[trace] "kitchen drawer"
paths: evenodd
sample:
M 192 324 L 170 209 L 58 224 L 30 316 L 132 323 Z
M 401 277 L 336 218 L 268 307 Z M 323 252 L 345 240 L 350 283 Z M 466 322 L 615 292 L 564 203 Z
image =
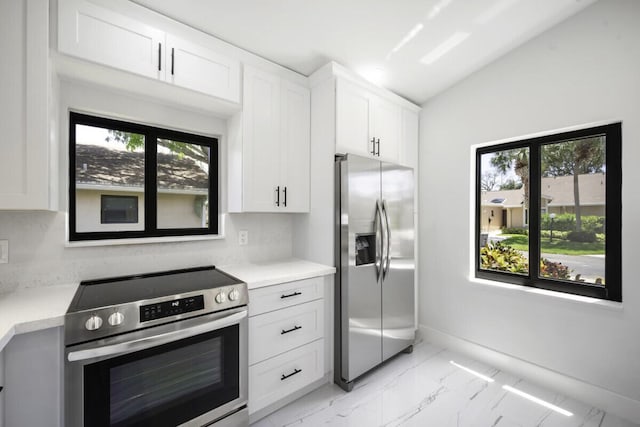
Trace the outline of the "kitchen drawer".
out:
M 253 413 L 283 398 L 317 380 L 323 376 L 324 366 L 324 340 L 320 339 L 313 342 L 249 367 L 249 412 Z
M 324 300 L 317 300 L 311 302 L 294 306 L 288 308 L 259 315 L 249 318 L 249 334 L 250 338 L 249 349 L 249 364 L 251 365 L 323 337 L 324 333 Z
M 323 298 L 324 294 L 324 277 L 315 277 L 308 279 L 284 283 L 282 284 L 255 289 L 250 291 L 249 317 L 291 306 Z

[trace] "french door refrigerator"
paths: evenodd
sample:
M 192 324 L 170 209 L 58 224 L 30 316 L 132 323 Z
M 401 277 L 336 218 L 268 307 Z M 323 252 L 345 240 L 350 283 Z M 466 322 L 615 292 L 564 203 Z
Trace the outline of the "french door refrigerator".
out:
M 401 351 L 411 352 L 415 338 L 414 277 L 415 271 L 414 248 L 414 192 L 413 169 L 373 159 L 349 154 L 336 157 L 336 241 L 335 352 L 334 382 L 347 391 L 352 390 L 355 379 Z

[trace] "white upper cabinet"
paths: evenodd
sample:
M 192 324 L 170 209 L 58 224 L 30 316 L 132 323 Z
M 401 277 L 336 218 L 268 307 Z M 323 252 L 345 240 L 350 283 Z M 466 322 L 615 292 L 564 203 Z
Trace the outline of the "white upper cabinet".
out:
M 157 29 L 125 16 L 82 0 L 60 0 L 58 4 L 58 49 L 63 53 L 123 70 L 153 78 L 164 78 L 164 69 L 162 54 L 165 41 L 165 33 Z
M 21 210 L 47 210 L 56 208 L 55 186 L 50 178 L 57 156 L 49 130 L 49 113 L 50 91 L 48 58 L 49 4 L 47 0 L 14 0 L 0 2 L 0 27 L 3 35 L 0 39 L 0 50 L 2 57 L 0 64 L 0 116 L 0 131 L 3 140 L 0 144 L 0 209 Z
M 166 39 L 165 80 L 182 87 L 215 96 L 235 102 L 239 102 L 240 68 L 239 62 L 226 57 L 195 43 L 167 34 Z
M 237 117 L 230 121 L 229 156 L 229 210 L 233 212 L 309 212 L 310 96 L 309 89 L 284 79 L 279 76 L 245 65 L 243 83 L 243 111 Z
M 201 43 L 197 43 L 178 37 L 140 21 L 114 11 L 83 0 L 64 0 L 58 2 L 58 50 L 62 53 L 139 75 L 168 82 L 177 86 L 235 103 L 239 102 L 240 92 L 240 66 L 239 61 L 221 55 L 209 49 Z
M 399 148 L 401 136 L 401 108 L 389 101 L 346 79 L 338 78 L 336 82 L 336 153 L 354 153 L 392 162 L 399 162 Z

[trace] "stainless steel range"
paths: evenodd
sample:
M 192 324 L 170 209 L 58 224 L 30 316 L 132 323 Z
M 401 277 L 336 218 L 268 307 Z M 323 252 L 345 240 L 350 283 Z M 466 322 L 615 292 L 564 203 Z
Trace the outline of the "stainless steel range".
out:
M 247 314 L 248 292 L 245 284 L 214 267 L 199 268 L 81 282 L 65 318 L 65 417 L 67 426 L 201 426 L 213 424 L 217 427 L 248 425 L 247 396 Z

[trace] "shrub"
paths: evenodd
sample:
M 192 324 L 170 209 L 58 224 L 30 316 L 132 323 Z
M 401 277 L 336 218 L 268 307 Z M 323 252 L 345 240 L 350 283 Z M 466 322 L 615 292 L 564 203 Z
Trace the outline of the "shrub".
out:
M 502 234 L 524 235 L 528 235 L 528 229 L 522 228 L 516 228 L 502 227 L 501 230 Z
M 591 243 L 596 242 L 597 238 L 595 232 L 589 231 L 572 231 L 567 234 L 567 240 L 574 242 L 586 242 Z
M 495 242 L 481 248 L 480 254 L 481 256 L 481 268 L 490 270 L 505 271 L 513 273 L 528 273 L 528 261 L 521 252 L 511 247 L 504 245 L 500 242 Z
M 557 214 L 553 222 L 554 237 L 556 231 L 574 231 L 576 226 L 575 223 L 575 214 L 568 213 L 566 214 Z M 582 230 L 597 233 L 604 233 L 605 217 L 601 216 L 595 216 L 581 216 L 582 226 Z M 548 213 L 541 216 L 541 230 L 550 230 L 551 226 L 551 220 Z
M 540 263 L 540 275 L 544 277 L 554 278 L 561 279 L 570 279 L 570 271 L 568 267 L 559 262 L 553 262 L 548 260 L 544 258 L 541 258 Z
M 568 232 L 564 231 L 556 231 L 554 228 L 553 233 L 553 238 L 555 239 L 559 239 L 566 240 Z M 541 230 L 540 233 L 541 238 L 550 239 L 551 235 L 551 231 L 549 230 Z

